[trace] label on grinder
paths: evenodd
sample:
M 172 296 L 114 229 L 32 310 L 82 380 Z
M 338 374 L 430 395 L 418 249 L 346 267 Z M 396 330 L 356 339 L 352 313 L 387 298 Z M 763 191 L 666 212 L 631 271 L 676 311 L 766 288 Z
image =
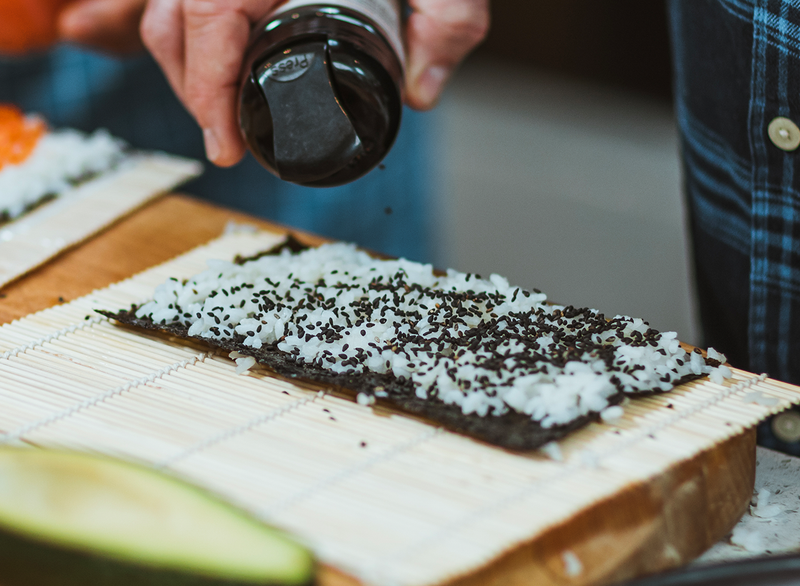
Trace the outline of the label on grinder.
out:
M 391 45 L 400 60 L 401 64 L 405 67 L 405 54 L 401 31 L 401 13 L 400 0 L 325 0 L 325 2 L 304 0 L 288 0 L 277 8 L 276 13 L 281 13 L 309 6 L 327 6 L 344 8 L 359 12 L 373 22 Z

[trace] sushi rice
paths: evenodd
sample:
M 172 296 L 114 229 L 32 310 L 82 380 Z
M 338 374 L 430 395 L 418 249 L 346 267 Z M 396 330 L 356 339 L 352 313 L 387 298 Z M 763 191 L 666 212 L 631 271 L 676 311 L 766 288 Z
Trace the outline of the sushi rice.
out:
M 243 353 L 273 344 L 300 364 L 318 366 L 338 374 L 387 373 L 412 381 L 418 397 L 459 406 L 464 415 L 497 416 L 513 411 L 526 414 L 545 428 L 562 425 L 589 414 L 606 412 L 610 421 L 619 417 L 618 410 L 606 411 L 623 394 L 667 391 L 688 378 L 711 374 L 717 383 L 732 376 L 729 367 L 711 365 L 697 352 L 687 353 L 680 345 L 675 332 L 658 333 L 641 319 L 621 316 L 608 319 L 595 310 L 548 304 L 546 294 L 521 290 L 497 274 L 486 279 L 449 269 L 445 275 L 436 275 L 431 266 L 403 260 L 377 260 L 349 244 L 337 243 L 294 253 L 287 250 L 240 264 L 222 260 L 208 260 L 208 269 L 182 282 L 172 279 L 156 287 L 153 300 L 136 309 L 136 317 L 164 325 L 182 324 L 193 338 L 237 341 Z M 725 357 L 711 349 L 708 354 L 717 362 L 725 363 Z M 359 404 L 370 404 L 375 398 L 359 396 Z
M 125 143 L 113 137 L 106 130 L 99 130 L 87 135 L 76 130 L 67 129 L 45 133 L 38 141 L 30 155 L 23 161 L 17 164 L 5 164 L 0 167 L 0 218 L 7 221 L 15 219 L 47 197 L 61 194 L 69 189 L 77 182 L 109 169 L 123 158 Z

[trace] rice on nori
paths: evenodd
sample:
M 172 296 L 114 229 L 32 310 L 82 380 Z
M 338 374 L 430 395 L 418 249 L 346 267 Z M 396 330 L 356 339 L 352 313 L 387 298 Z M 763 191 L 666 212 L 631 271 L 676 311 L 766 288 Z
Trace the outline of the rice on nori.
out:
M 19 218 L 25 213 L 66 191 L 75 184 L 94 176 L 111 168 L 124 157 L 124 143 L 103 130 L 99 130 L 89 135 L 70 129 L 47 131 L 44 122 L 35 116 L 25 116 L 17 108 L 0 104 L 0 224 Z
M 491 443 L 515 449 L 533 449 L 584 424 L 627 395 L 668 391 L 678 384 L 712 372 L 715 379 L 731 375 L 728 368 L 682 349 L 674 332 L 659 333 L 640 319 L 619 316 L 609 319 L 595 310 L 547 304 L 545 295 L 510 286 L 505 278 L 493 274 L 488 280 L 452 270 L 437 276 L 431 266 L 403 260 L 377 260 L 347 244 L 331 244 L 294 253 L 288 249 L 241 263 L 208 260 L 209 269 L 185 281 L 170 280 L 156 288 L 153 300 L 128 312 L 106 315 L 130 324 L 197 339 L 253 357 L 282 374 L 329 382 L 360 393 L 359 403 L 371 403 L 374 397 Z

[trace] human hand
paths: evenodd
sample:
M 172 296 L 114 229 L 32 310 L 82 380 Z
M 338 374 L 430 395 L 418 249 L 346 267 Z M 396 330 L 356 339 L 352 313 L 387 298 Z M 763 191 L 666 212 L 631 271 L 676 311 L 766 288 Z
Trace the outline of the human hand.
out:
M 149 0 L 141 25 L 141 36 L 146 46 L 161 66 L 173 89 L 203 130 L 207 157 L 218 166 L 231 166 L 241 159 L 245 151 L 245 144 L 240 134 L 236 117 L 240 69 L 252 25 L 274 9 L 282 0 Z M 411 0 L 412 13 L 407 27 L 408 69 L 405 91 L 406 101 L 412 108 L 429 109 L 436 103 L 446 81 L 458 63 L 485 35 L 489 24 L 488 0 Z
M 139 26 L 147 0 L 76 0 L 65 7 L 59 15 L 57 23 L 59 39 L 115 53 L 127 53 L 141 50 L 143 46 L 139 33 Z
M 424 110 L 432 108 L 438 100 L 447 81 L 463 58 L 483 40 L 489 28 L 489 0 L 409 0 L 413 11 L 407 22 L 406 37 L 408 60 L 405 87 L 405 102 L 413 108 Z
M 236 117 L 240 71 L 252 25 L 274 9 L 283 0 L 149 0 L 141 24 L 141 36 L 145 45 L 162 68 L 174 92 L 197 121 L 203 131 L 206 153 L 209 160 L 220 166 L 231 166 L 241 159 L 245 151 L 245 144 L 240 134 Z

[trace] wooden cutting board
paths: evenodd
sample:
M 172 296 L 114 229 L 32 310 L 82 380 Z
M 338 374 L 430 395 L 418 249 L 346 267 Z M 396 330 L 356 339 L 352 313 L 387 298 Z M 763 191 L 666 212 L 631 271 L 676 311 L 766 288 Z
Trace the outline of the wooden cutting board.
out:
M 755 434 L 750 430 L 732 437 L 690 459 L 669 468 L 656 477 L 634 485 L 608 499 L 596 503 L 526 543 L 521 544 L 483 568 L 448 582 L 454 586 L 505 585 L 604 584 L 678 566 L 689 561 L 725 535 L 745 511 L 752 494 L 755 469 Z M 162 198 L 118 223 L 95 238 L 64 254 L 17 282 L 0 291 L 0 324 L 81 296 L 167 260 L 221 234 L 228 222 L 250 223 L 270 230 L 281 230 L 273 224 L 181 196 L 173 195 Z M 327 586 L 354 586 L 360 582 L 332 567 L 322 567 L 320 584 Z M 570 551 L 581 561 L 582 571 L 571 576 L 563 552 Z M 322 240 L 308 235 L 299 235 L 311 244 Z

